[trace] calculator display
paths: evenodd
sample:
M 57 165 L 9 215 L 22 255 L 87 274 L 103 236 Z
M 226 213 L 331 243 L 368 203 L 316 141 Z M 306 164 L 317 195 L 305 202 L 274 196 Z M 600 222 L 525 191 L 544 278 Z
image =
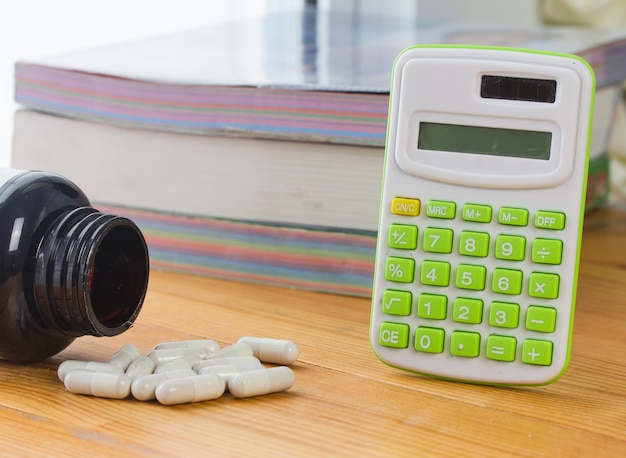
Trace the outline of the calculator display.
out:
M 424 122 L 420 122 L 418 138 L 418 149 L 428 150 L 523 158 L 545 160 L 549 160 L 552 137 L 552 132 L 547 132 L 463 125 Z

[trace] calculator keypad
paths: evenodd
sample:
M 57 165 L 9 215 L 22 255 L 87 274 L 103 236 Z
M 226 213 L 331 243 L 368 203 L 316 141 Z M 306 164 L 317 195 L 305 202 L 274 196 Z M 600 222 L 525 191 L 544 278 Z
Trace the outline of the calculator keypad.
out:
M 551 365 L 554 346 L 549 334 L 555 332 L 558 318 L 557 307 L 550 302 L 559 297 L 560 276 L 553 267 L 562 264 L 565 245 L 558 235 L 565 227 L 565 214 L 556 210 L 531 211 L 514 205 L 495 208 L 485 203 L 465 203 L 461 205 L 444 200 L 429 200 L 425 205 L 417 198 L 398 197 L 392 201 L 391 214 L 402 216 L 426 216 L 415 223 L 400 218 L 388 226 L 387 245 L 391 250 L 384 262 L 384 278 L 392 285 L 382 293 L 382 310 L 387 318 L 380 326 L 379 342 L 381 346 L 403 349 L 413 348 L 416 352 L 440 354 L 444 353 L 461 358 L 481 358 L 504 363 L 516 361 L 529 365 L 546 366 Z M 462 220 L 462 228 L 447 223 Z M 394 316 L 411 319 L 394 321 Z

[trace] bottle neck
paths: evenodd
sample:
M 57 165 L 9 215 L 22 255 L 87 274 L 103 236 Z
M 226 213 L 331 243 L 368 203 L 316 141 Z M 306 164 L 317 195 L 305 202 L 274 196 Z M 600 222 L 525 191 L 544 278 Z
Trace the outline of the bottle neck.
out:
M 132 221 L 122 217 L 102 213 L 90 207 L 79 207 L 61 214 L 48 228 L 36 250 L 34 262 L 33 283 L 33 294 L 38 312 L 43 320 L 63 333 L 72 336 L 90 335 L 97 336 L 112 336 L 120 334 L 132 326 L 139 313 L 146 293 L 149 271 L 149 263 L 147 247 L 142 234 Z

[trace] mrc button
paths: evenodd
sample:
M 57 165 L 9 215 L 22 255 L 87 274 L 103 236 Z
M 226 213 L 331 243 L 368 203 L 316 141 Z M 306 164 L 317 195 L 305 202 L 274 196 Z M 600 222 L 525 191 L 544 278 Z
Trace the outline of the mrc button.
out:
M 446 219 L 454 219 L 456 211 L 456 205 L 454 202 L 440 201 L 436 200 L 432 200 L 427 203 L 426 208 L 426 214 L 428 217 Z
M 534 223 L 535 227 L 542 229 L 563 230 L 565 226 L 565 214 L 559 212 L 539 211 L 535 214 Z

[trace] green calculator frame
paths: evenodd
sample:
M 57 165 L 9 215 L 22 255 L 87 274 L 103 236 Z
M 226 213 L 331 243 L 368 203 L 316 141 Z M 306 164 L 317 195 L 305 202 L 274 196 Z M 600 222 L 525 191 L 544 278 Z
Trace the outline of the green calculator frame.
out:
M 403 51 L 396 60 L 392 78 L 369 340 L 377 357 L 390 366 L 440 378 L 486 384 L 535 385 L 551 383 L 562 375 L 569 363 L 585 198 L 595 79 L 592 69 L 583 59 L 570 55 L 517 49 L 464 46 L 416 46 Z

